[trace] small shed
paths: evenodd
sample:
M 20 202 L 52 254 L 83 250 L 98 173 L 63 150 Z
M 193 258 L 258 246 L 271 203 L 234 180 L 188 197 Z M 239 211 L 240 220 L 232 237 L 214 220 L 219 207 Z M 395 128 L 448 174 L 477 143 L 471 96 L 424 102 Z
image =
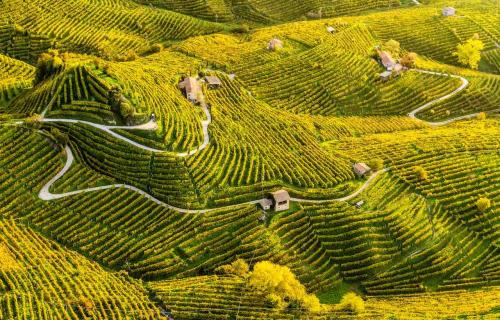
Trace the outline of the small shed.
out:
M 361 200 L 355 203 L 355 207 L 359 209 L 360 208 L 364 205 L 365 201 L 363 200 Z
M 364 163 L 355 163 L 353 166 L 353 168 L 355 172 L 358 176 L 365 176 L 371 172 L 371 168 L 367 165 Z
M 381 50 L 378 48 L 377 47 L 377 52 L 379 56 L 381 62 L 384 67 L 388 70 L 392 70 L 392 68 L 396 65 L 396 61 L 395 61 L 390 53 L 386 51 Z
M 222 86 L 222 82 L 221 81 L 218 77 L 214 76 L 207 76 L 206 75 L 205 80 L 207 84 L 210 89 L 216 89 L 221 87 Z
M 456 9 L 453 7 L 444 7 L 442 10 L 442 15 L 445 17 L 455 16 L 456 12 Z
M 269 210 L 270 210 L 273 204 L 273 201 L 270 199 L 266 198 L 259 201 L 259 204 L 264 211 Z
M 191 101 L 191 102 L 198 103 L 202 91 L 197 79 L 193 77 L 188 77 L 179 83 L 179 87 L 184 93 L 187 99 Z
M 391 77 L 392 73 L 391 71 L 385 71 L 380 74 L 380 79 L 384 81 L 388 81 Z
M 285 211 L 289 209 L 290 205 L 290 201 L 291 199 L 289 193 L 285 190 L 281 190 L 271 193 L 273 199 L 274 207 L 275 212 Z
M 327 26 L 327 32 L 332 33 L 332 34 L 335 33 L 336 30 L 335 29 L 333 26 Z
M 268 45 L 267 49 L 271 51 L 277 51 L 283 48 L 283 42 L 277 38 L 273 38 L 268 44 Z

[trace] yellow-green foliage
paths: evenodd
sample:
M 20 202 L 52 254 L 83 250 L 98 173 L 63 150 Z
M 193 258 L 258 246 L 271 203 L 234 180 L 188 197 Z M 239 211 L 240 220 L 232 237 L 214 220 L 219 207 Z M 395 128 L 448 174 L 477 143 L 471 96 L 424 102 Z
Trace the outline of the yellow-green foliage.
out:
M 363 299 L 354 293 L 353 292 L 349 292 L 343 296 L 341 301 L 338 307 L 341 311 L 342 310 L 356 314 L 358 314 L 364 312 L 365 308 L 365 304 Z
M 183 39 L 191 36 L 219 31 L 223 29 L 221 25 L 200 20 L 172 12 L 157 10 L 148 6 L 142 6 L 128 0 L 98 1 L 89 2 L 85 1 L 38 0 L 27 2 L 17 0 L 9 0 L 0 2 L 0 17 L 17 21 L 20 25 L 31 32 L 57 39 L 64 47 L 69 48 L 76 52 L 98 54 L 107 58 L 119 58 L 131 49 L 137 52 L 147 51 L 151 44 L 172 39 Z
M 476 203 L 476 206 L 479 211 L 483 212 L 485 211 L 491 207 L 491 201 L 487 198 L 479 198 Z
M 223 265 L 215 269 L 216 274 L 217 273 L 229 275 L 233 275 L 241 277 L 243 277 L 247 276 L 249 271 L 249 267 L 247 263 L 242 259 L 238 259 L 227 265 Z
M 257 262 L 254 267 L 249 279 L 249 285 L 256 290 L 267 295 L 272 295 L 274 302 L 276 296 L 281 298 L 282 300 L 293 304 L 295 303 L 309 311 L 316 312 L 320 311 L 321 307 L 318 298 L 307 293 L 305 287 L 296 278 L 289 268 L 274 264 L 268 261 Z
M 460 64 L 468 66 L 473 69 L 478 69 L 478 64 L 481 58 L 481 52 L 484 48 L 484 43 L 480 40 L 478 34 L 472 38 L 468 40 L 464 43 L 458 45 L 456 52 L 453 53 L 457 58 Z
M 43 319 L 79 319 L 87 317 L 112 317 L 118 319 L 127 319 L 132 314 L 142 319 L 158 319 L 159 311 L 148 298 L 147 293 L 141 286 L 140 282 L 133 280 L 124 273 L 108 272 L 95 263 L 76 253 L 69 251 L 25 227 L 19 225 L 12 221 L 2 220 L 0 224 L 0 255 L 2 259 L 0 263 L 0 303 L 5 307 L 0 308 L 0 319 L 15 319 L 20 313 L 32 318 Z M 16 260 L 12 261 L 14 252 Z

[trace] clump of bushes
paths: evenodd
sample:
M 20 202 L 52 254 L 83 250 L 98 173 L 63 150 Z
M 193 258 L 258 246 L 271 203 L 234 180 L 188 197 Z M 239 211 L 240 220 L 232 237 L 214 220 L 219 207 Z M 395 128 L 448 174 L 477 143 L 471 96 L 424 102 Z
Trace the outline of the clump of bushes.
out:
M 158 53 L 162 51 L 163 51 L 164 48 L 162 44 L 156 43 L 158 44 L 154 44 L 151 46 L 149 51 L 152 53 Z
M 64 70 L 65 65 L 65 61 L 67 57 L 66 55 L 62 55 L 56 50 L 49 50 L 49 51 L 40 55 L 37 62 L 37 68 L 35 77 L 34 84 L 37 84 L 48 78 L 53 75 L 58 73 Z
M 491 202 L 488 198 L 484 197 L 482 197 L 477 200 L 476 205 L 477 209 L 481 212 L 483 212 L 490 208 L 491 206 Z
M 418 179 L 422 181 L 428 179 L 428 174 L 426 170 L 423 167 L 419 166 L 415 166 L 413 169 L 414 172 Z
M 409 52 L 407 53 L 401 57 L 400 61 L 401 65 L 406 66 L 404 67 L 410 68 L 414 67 L 416 62 L 417 56 L 417 54 L 413 52 Z
M 379 158 L 376 158 L 369 161 L 368 161 L 367 165 L 374 171 L 378 171 L 383 169 L 384 167 L 384 162 L 383 160 Z
M 215 269 L 215 272 L 219 274 L 231 275 L 235 275 L 241 277 L 245 277 L 247 276 L 249 271 L 249 267 L 247 263 L 242 259 L 238 259 L 228 265 L 224 265 L 219 267 Z
M 242 24 L 232 29 L 232 32 L 237 33 L 241 33 L 241 34 L 250 32 L 250 28 L 248 24 Z
M 138 124 L 143 123 L 147 120 L 147 115 L 142 113 L 137 113 L 134 108 L 131 104 L 124 96 L 119 87 L 113 86 L 108 92 L 108 103 L 111 107 L 112 111 L 120 115 L 123 120 L 129 125 L 134 125 Z
M 340 310 L 355 314 L 358 314 L 364 312 L 365 308 L 364 300 L 353 292 L 349 292 L 343 296 L 340 303 L 338 307 L 339 309 Z

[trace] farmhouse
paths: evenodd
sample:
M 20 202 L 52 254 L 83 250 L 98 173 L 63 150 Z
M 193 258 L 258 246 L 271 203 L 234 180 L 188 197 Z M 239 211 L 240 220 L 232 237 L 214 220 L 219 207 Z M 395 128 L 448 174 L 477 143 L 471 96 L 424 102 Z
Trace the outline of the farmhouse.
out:
M 456 13 L 456 9 L 452 7 L 446 7 L 442 9 L 442 15 L 446 17 L 455 16 Z
M 353 166 L 353 168 L 355 172 L 358 176 L 365 176 L 371 172 L 371 168 L 367 165 L 364 163 L 355 163 Z
M 289 193 L 285 190 L 280 190 L 275 192 L 271 193 L 273 200 L 274 205 L 274 209 L 276 212 L 288 210 L 290 205 L 290 199 Z
M 206 75 L 205 80 L 207 84 L 210 89 L 217 89 L 221 87 L 222 86 L 222 82 L 221 81 L 218 77 L 214 76 L 207 76 Z
M 327 26 L 327 32 L 332 33 L 332 34 L 335 33 L 335 28 L 332 26 Z
M 267 210 L 271 209 L 272 205 L 273 205 L 273 201 L 270 199 L 266 198 L 259 201 L 259 204 L 263 210 Z
M 183 92 L 188 100 L 195 103 L 199 102 L 199 98 L 201 94 L 201 88 L 199 84 L 197 79 L 193 77 L 188 77 L 179 83 L 179 87 Z
M 280 40 L 276 38 L 273 38 L 269 43 L 267 48 L 271 51 L 275 51 L 279 50 L 283 48 L 283 42 Z
M 396 62 L 392 57 L 392 56 L 389 52 L 380 50 L 381 49 L 377 48 L 377 52 L 379 56 L 381 62 L 384 67 L 388 70 L 392 70 L 396 64 Z

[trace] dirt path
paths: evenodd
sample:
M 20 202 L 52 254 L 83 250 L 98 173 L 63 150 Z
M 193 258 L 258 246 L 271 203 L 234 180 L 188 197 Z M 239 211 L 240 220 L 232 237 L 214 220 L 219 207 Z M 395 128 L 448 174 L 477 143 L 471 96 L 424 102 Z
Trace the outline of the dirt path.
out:
M 70 169 L 74 161 L 74 157 L 70 147 L 66 145 L 65 150 L 67 158 L 65 165 L 48 183 L 43 186 L 38 195 L 40 199 L 47 201 L 59 199 L 79 194 L 110 189 L 117 188 L 123 188 L 132 190 L 140 194 L 159 205 L 176 211 L 180 213 L 184 213 L 201 214 L 221 209 L 235 208 L 241 206 L 255 204 L 259 203 L 262 199 L 255 200 L 218 208 L 204 209 L 197 210 L 185 209 L 173 206 L 157 199 L 144 191 L 132 186 L 124 184 L 116 184 L 98 187 L 83 189 L 75 191 L 57 194 L 50 193 L 50 189 L 54 183 L 66 174 Z M 323 203 L 335 201 L 347 201 L 355 197 L 367 188 L 370 184 L 380 173 L 386 172 L 389 170 L 386 169 L 373 173 L 370 177 L 359 189 L 350 195 L 341 198 L 322 200 L 312 200 L 293 198 L 291 200 L 296 202 L 313 203 Z

